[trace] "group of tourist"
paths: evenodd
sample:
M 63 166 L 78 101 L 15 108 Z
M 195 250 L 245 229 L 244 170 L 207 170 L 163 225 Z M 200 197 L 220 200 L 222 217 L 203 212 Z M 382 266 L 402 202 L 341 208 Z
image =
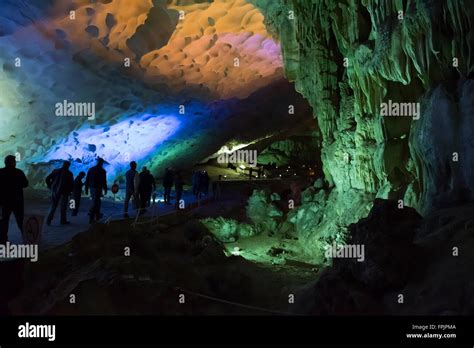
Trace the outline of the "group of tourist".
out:
M 96 165 L 89 169 L 86 176 L 85 172 L 80 172 L 74 180 L 73 174 L 70 170 L 70 161 L 64 161 L 61 168 L 53 170 L 46 178 L 46 185 L 51 192 L 51 206 L 45 223 L 49 226 L 54 218 L 55 210 L 60 204 L 60 224 L 65 225 L 70 223 L 67 219 L 67 210 L 69 206 L 73 211 L 73 216 L 77 215 L 80 207 L 83 188 L 86 195 L 90 194 L 92 202 L 89 212 L 89 223 L 92 223 L 102 217 L 101 210 L 101 201 L 102 195 L 106 195 L 108 191 L 105 168 L 103 168 L 104 160 L 99 158 Z M 72 201 L 68 200 L 71 195 L 73 197 Z M 81 181 L 85 178 L 85 182 Z
M 155 179 L 147 168 L 148 167 L 143 167 L 140 173 L 137 170 L 137 163 L 133 160 L 130 164 L 130 168 L 125 175 L 126 182 L 124 208 L 124 216 L 128 217 L 129 202 L 133 198 L 135 207 L 141 215 L 146 212 L 146 208 L 150 206 L 153 191 L 156 190 L 156 184 Z
M 70 169 L 71 162 L 64 161 L 62 167 L 54 170 L 46 177 L 46 185 L 51 193 L 51 204 L 45 223 L 50 226 L 59 205 L 60 211 L 60 224 L 65 225 L 70 223 L 67 219 L 67 212 L 68 208 L 72 210 L 72 216 L 78 216 L 83 192 L 91 197 L 91 205 L 88 213 L 90 225 L 102 218 L 101 207 L 102 197 L 107 194 L 108 189 L 103 159 L 98 158 L 96 165 L 90 168 L 87 172 L 80 172 L 75 178 Z M 22 170 L 16 168 L 16 160 L 15 156 L 10 155 L 5 157 L 5 167 L 0 169 L 0 204 L 2 212 L 2 219 L 0 223 L 0 244 L 4 244 L 7 240 L 10 216 L 14 215 L 19 229 L 23 231 L 24 204 L 23 189 L 29 186 L 28 180 Z M 128 217 L 129 203 L 132 198 L 138 215 L 146 212 L 146 208 L 150 206 L 153 199 L 152 195 L 156 188 L 155 179 L 147 167 L 143 167 L 141 172 L 137 172 L 137 162 L 131 161 L 129 170 L 125 173 L 125 184 L 124 217 Z M 180 210 L 182 201 L 184 182 L 181 172 L 168 167 L 163 175 L 164 201 L 165 205 L 171 205 L 171 195 L 172 187 L 175 186 L 176 208 Z M 195 171 L 192 177 L 193 192 L 198 199 L 208 192 L 209 177 L 206 171 Z

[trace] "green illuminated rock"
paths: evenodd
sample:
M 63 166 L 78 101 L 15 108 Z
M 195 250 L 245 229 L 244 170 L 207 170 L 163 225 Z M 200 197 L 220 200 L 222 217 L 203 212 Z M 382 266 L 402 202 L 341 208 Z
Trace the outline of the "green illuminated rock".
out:
M 281 41 L 284 59 L 286 76 L 295 82 L 297 90 L 310 102 L 322 133 L 322 157 L 325 179 L 340 192 L 355 189 L 384 198 L 405 199 L 421 211 L 432 205 L 428 197 L 434 196 L 437 187 L 449 178 L 430 173 L 428 160 L 410 152 L 410 147 L 417 148 L 426 141 L 429 121 L 423 121 L 421 127 L 410 117 L 381 117 L 380 112 L 381 104 L 390 101 L 401 103 L 419 102 L 432 93 L 439 83 L 448 83 L 472 76 L 474 62 L 472 58 L 474 9 L 466 0 L 423 1 L 417 0 L 408 2 L 396 0 L 282 0 L 278 1 L 252 0 L 261 9 L 271 30 Z M 445 118 L 453 118 L 457 111 L 444 109 Z M 463 145 L 466 151 L 467 136 L 455 131 L 452 135 L 464 138 Z M 462 117 L 472 116 L 472 109 L 466 105 Z M 460 187 L 474 188 L 474 178 Z M 472 90 L 472 86 L 464 86 L 464 95 Z M 439 157 L 429 159 L 439 163 Z M 449 193 L 443 200 L 451 200 Z M 447 127 L 453 128 L 452 119 Z M 471 151 L 474 145 L 468 145 Z
M 330 240 L 345 239 L 346 227 L 366 215 L 375 197 L 394 199 L 425 213 L 444 205 L 474 200 L 474 163 L 471 155 L 474 151 L 472 119 L 474 112 L 473 56 L 474 32 L 474 8 L 468 0 L 413 1 L 388 0 L 251 0 L 264 14 L 266 23 L 271 33 L 281 41 L 286 75 L 311 105 L 321 133 L 321 157 L 325 181 L 332 190 L 329 196 L 320 194 L 315 188 L 303 192 L 302 205 L 288 214 L 287 221 L 293 223 L 304 245 L 314 251 L 315 260 L 323 259 L 320 252 Z M 381 115 L 383 103 L 396 106 L 420 103 L 420 114 L 409 117 L 386 117 Z
M 284 214 L 272 203 L 271 195 L 262 190 L 254 190 L 252 196 L 249 198 L 247 208 L 247 214 L 248 218 L 252 221 L 257 231 L 262 232 L 276 232 L 278 225 L 278 218 Z
M 248 224 L 242 223 L 232 219 L 228 219 L 221 217 L 216 218 L 208 218 L 201 220 L 204 225 L 222 242 L 234 242 L 243 237 L 249 237 L 255 235 L 256 231 L 254 227 Z

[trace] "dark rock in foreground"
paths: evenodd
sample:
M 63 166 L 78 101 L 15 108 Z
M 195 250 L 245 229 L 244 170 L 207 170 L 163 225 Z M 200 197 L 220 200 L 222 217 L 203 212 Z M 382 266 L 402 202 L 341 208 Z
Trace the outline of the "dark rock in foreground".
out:
M 474 256 L 469 252 L 474 246 L 474 225 L 472 221 L 474 207 L 459 207 L 434 213 L 424 219 L 412 208 L 399 209 L 396 202 L 377 199 L 371 211 L 367 217 L 349 227 L 349 244 L 365 245 L 365 257 L 363 262 L 359 262 L 355 259 L 334 259 L 333 266 L 325 270 L 318 279 L 301 290 L 294 310 L 299 313 L 310 314 L 348 315 L 361 314 L 400 314 L 413 315 L 474 314 L 474 299 L 472 275 Z M 438 225 L 437 221 L 449 221 L 450 228 Z M 460 251 L 457 256 L 453 255 L 453 245 L 458 245 Z M 420 239 L 414 236 L 424 236 Z

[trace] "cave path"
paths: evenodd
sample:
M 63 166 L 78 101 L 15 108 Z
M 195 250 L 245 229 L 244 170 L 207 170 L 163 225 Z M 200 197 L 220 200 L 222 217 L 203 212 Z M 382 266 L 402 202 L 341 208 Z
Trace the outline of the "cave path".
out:
M 78 216 L 71 216 L 71 211 L 68 209 L 68 220 L 72 223 L 69 225 L 59 225 L 59 207 L 57 210 L 52 224 L 48 226 L 44 223 L 42 229 L 42 235 L 39 246 L 42 250 L 62 245 L 71 241 L 74 236 L 89 229 L 88 216 L 88 212 L 91 202 L 90 197 L 82 197 L 80 210 Z M 31 190 L 25 199 L 25 216 L 32 214 L 38 215 L 46 217 L 49 210 L 50 202 L 47 194 L 40 194 L 36 191 L 32 193 Z M 104 215 L 100 222 L 105 222 L 111 217 L 113 221 L 123 219 L 123 200 L 114 200 L 108 197 L 102 200 L 102 212 Z M 10 220 L 9 231 L 9 241 L 14 244 L 23 244 L 23 240 L 14 218 L 13 215 Z M 161 202 L 155 204 L 154 216 L 161 216 L 171 214 L 176 212 L 174 204 L 174 192 L 172 192 L 172 205 L 165 205 Z M 197 203 L 195 197 L 189 192 L 185 190 L 183 194 L 183 198 L 188 206 L 193 206 Z M 147 213 L 141 216 L 139 222 L 145 221 L 152 217 L 152 208 L 149 208 Z M 130 218 L 135 218 L 136 215 L 131 202 L 129 210 Z

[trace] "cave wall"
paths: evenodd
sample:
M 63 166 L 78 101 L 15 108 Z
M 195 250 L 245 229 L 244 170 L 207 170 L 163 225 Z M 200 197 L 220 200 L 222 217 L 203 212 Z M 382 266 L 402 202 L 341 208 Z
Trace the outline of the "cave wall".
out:
M 474 67 L 472 56 L 474 7 L 464 0 L 425 1 L 419 0 L 317 0 L 283 0 L 277 1 L 253 0 L 264 14 L 267 25 L 281 41 L 286 77 L 296 82 L 296 88 L 309 102 L 319 123 L 323 139 L 322 160 L 326 180 L 340 192 L 355 190 L 386 198 L 404 199 L 404 203 L 425 211 L 438 205 L 440 199 L 435 199 L 440 188 L 447 185 L 452 188 L 440 189 L 445 193 L 441 201 L 448 203 L 459 199 L 459 195 L 454 193 L 464 188 L 473 188 L 474 183 L 468 178 L 469 164 L 462 170 L 450 169 L 448 152 L 457 149 L 467 158 L 474 149 L 470 137 L 472 106 L 466 101 L 472 93 L 472 84 L 462 80 L 471 78 Z M 381 117 L 381 104 L 389 101 L 401 103 L 421 103 L 421 117 L 417 120 L 411 117 Z M 444 101 L 435 99 L 440 93 L 439 86 L 444 84 Z M 432 104 L 423 101 L 432 99 Z M 440 140 L 434 139 L 441 133 Z
M 444 207 L 454 204 L 462 204 L 474 200 L 474 158 L 473 154 L 474 138 L 474 123 L 472 119 L 474 112 L 474 80 L 459 80 L 455 86 L 449 86 L 443 83 L 430 90 L 422 99 L 423 108 L 424 112 L 418 122 L 414 122 L 410 140 L 412 156 L 416 162 L 419 189 L 421 206 L 427 211 L 440 207 Z
M 99 155 L 106 160 L 109 181 L 121 181 L 131 159 L 138 161 L 139 166 L 147 166 L 160 178 L 166 165 L 184 169 L 207 158 L 227 143 L 248 144 L 260 139 L 279 140 L 283 130 L 291 135 L 294 127 L 313 120 L 308 103 L 283 76 L 280 44 L 267 33 L 261 12 L 244 0 L 218 1 L 112 0 L 93 1 L 87 0 L 0 0 L 0 159 L 9 154 L 16 154 L 19 167 L 27 173 L 31 186 L 44 187 L 44 176 L 64 160 L 71 160 L 74 174 L 88 169 Z M 94 104 L 95 116 L 91 118 L 78 115 L 65 117 L 56 115 L 56 103 L 69 102 Z M 295 114 L 288 117 L 288 104 L 295 105 Z M 239 66 L 234 64 L 234 58 L 239 58 Z

